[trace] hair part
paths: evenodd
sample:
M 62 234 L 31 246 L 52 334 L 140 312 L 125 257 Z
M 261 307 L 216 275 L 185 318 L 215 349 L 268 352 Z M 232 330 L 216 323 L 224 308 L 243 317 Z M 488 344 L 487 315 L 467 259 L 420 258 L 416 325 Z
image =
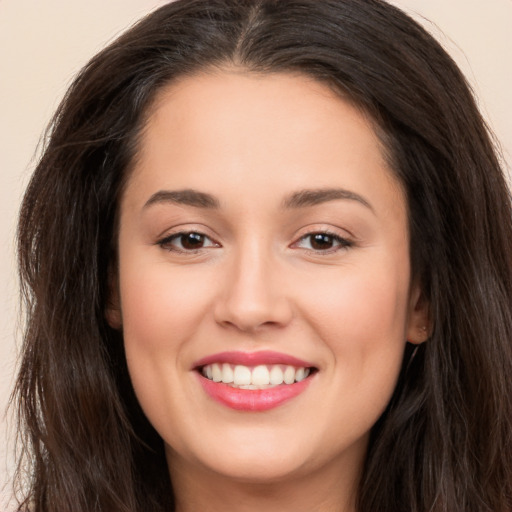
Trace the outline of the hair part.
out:
M 438 43 L 404 13 L 380 0 L 178 0 L 150 14 L 90 61 L 75 80 L 52 120 L 43 154 L 27 190 L 20 213 L 18 240 L 20 276 L 28 320 L 16 390 L 22 437 L 33 477 L 30 490 L 20 507 L 36 511 L 160 511 L 172 509 L 172 493 L 161 440 L 140 410 L 128 377 L 121 334 L 110 328 L 105 319 L 115 258 L 119 200 L 135 159 L 142 129 L 158 90 L 178 79 L 214 67 L 233 66 L 256 73 L 301 73 L 326 84 L 361 108 L 374 121 L 394 171 L 405 192 L 409 211 L 412 267 L 431 309 L 431 338 L 412 355 L 408 346 L 398 386 L 387 410 L 374 428 L 359 492 L 358 512 L 504 512 L 512 509 L 512 312 L 512 219 L 509 193 L 488 133 L 463 76 Z

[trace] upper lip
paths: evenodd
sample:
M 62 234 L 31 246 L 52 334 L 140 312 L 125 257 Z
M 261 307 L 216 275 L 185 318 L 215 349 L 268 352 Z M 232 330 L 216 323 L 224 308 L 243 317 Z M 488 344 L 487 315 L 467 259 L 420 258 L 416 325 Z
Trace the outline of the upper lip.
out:
M 278 364 L 308 368 L 315 367 L 311 363 L 287 354 L 271 351 L 262 350 L 254 352 L 231 351 L 221 352 L 204 357 L 194 363 L 194 368 L 198 368 L 215 363 L 226 363 L 235 365 L 254 366 L 269 364 L 269 365 Z

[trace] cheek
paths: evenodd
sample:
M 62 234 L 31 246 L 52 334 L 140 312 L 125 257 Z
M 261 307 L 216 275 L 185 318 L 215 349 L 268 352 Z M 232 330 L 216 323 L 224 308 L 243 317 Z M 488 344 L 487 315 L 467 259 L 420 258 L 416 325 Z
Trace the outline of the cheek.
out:
M 159 411 L 164 403 L 171 408 L 177 398 L 173 393 L 178 375 L 188 369 L 184 360 L 184 353 L 189 341 L 194 337 L 205 316 L 211 308 L 211 301 L 208 291 L 212 289 L 206 279 L 193 278 L 190 271 L 172 269 L 168 262 L 153 261 L 145 266 L 143 257 L 136 257 L 122 262 L 120 287 L 123 337 L 128 368 L 136 394 L 148 417 L 159 417 L 151 410 Z
M 173 268 L 167 261 L 150 261 L 147 265 L 143 255 L 129 258 L 125 251 L 125 260 L 121 262 L 120 275 L 120 288 L 124 345 L 129 373 L 137 398 L 145 414 L 158 432 L 164 433 L 177 445 L 181 444 L 175 411 L 186 410 L 187 406 L 182 389 L 184 376 L 188 373 L 190 361 L 185 355 L 187 348 L 196 336 L 206 314 L 211 308 L 210 291 L 212 287 L 206 275 L 193 276 L 192 269 Z M 193 272 L 200 273 L 199 266 Z
M 326 275 L 323 279 L 312 281 L 307 288 L 309 294 L 302 294 L 304 299 L 309 305 L 303 309 L 311 311 L 310 319 L 315 319 L 319 329 L 329 331 L 329 339 L 341 341 L 358 340 L 357 346 L 375 342 L 383 338 L 398 339 L 403 342 L 405 338 L 408 310 L 408 296 L 409 280 L 406 266 L 404 271 L 395 266 L 382 265 L 373 269 L 367 266 L 346 268 L 338 275 Z
M 155 350 L 162 351 L 176 349 L 176 345 L 190 337 L 208 309 L 211 301 L 209 292 L 212 288 L 207 279 L 196 276 L 189 270 L 174 270 L 165 262 L 148 265 L 144 270 L 139 264 L 133 268 L 127 267 L 124 272 L 124 278 L 121 282 L 121 305 L 123 313 L 123 329 L 126 343 L 142 345 L 148 351 Z
M 361 421 L 360 428 L 372 426 L 384 410 L 394 390 L 402 362 L 405 344 L 408 306 L 408 273 L 392 266 L 385 269 L 381 267 L 372 272 L 370 266 L 359 272 L 356 267 L 340 278 L 326 280 L 323 286 L 315 287 L 308 305 L 310 323 L 319 336 L 322 344 L 328 347 L 331 357 L 335 364 L 327 367 L 331 384 L 332 401 L 350 404 L 353 412 L 354 430 L 358 429 L 357 418 Z M 340 410 L 335 416 L 344 415 Z

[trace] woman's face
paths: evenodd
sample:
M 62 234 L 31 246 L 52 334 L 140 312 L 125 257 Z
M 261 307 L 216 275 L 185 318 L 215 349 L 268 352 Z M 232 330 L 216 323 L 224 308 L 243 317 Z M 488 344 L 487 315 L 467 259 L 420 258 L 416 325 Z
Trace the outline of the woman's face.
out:
M 417 287 L 411 284 L 406 205 L 402 189 L 390 170 L 369 119 L 322 84 L 303 76 L 287 74 L 258 75 L 234 69 L 184 78 L 160 93 L 143 134 L 138 158 L 121 201 L 117 306 L 106 312 L 111 325 L 122 329 L 128 365 L 135 392 L 148 419 L 163 438 L 171 471 L 195 471 L 252 481 L 277 481 L 322 470 L 360 467 L 365 453 L 369 431 L 386 407 L 395 386 L 406 340 L 424 341 L 425 316 Z

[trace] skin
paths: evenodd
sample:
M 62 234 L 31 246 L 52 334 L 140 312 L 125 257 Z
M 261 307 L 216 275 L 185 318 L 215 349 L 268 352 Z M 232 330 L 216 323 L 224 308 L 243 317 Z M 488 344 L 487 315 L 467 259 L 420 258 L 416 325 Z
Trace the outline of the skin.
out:
M 286 74 L 259 75 L 236 69 L 224 69 L 187 77 L 161 91 L 151 111 L 140 143 L 140 152 L 121 201 L 118 283 L 107 317 L 111 325 L 123 331 L 128 365 L 134 388 L 145 414 L 165 441 L 166 453 L 179 510 L 354 511 L 355 493 L 367 447 L 369 431 L 384 410 L 396 384 L 406 339 L 418 344 L 426 339 L 427 312 L 418 285 L 411 283 L 406 205 L 403 192 L 387 163 L 371 122 L 362 112 L 321 84 L 305 76 Z M 318 368 L 305 392 L 278 407 L 264 412 L 235 411 L 210 399 L 199 384 L 194 362 L 206 356 L 229 350 L 247 351 L 273 350 L 306 360 Z M 317 200 L 317 204 L 283 206 L 295 192 L 307 190 L 344 189 L 355 197 Z M 215 209 L 164 200 L 159 191 L 192 190 L 210 194 L 219 205 Z M 204 233 L 196 250 L 183 249 L 180 232 Z M 311 233 L 329 233 L 323 246 L 312 245 Z

